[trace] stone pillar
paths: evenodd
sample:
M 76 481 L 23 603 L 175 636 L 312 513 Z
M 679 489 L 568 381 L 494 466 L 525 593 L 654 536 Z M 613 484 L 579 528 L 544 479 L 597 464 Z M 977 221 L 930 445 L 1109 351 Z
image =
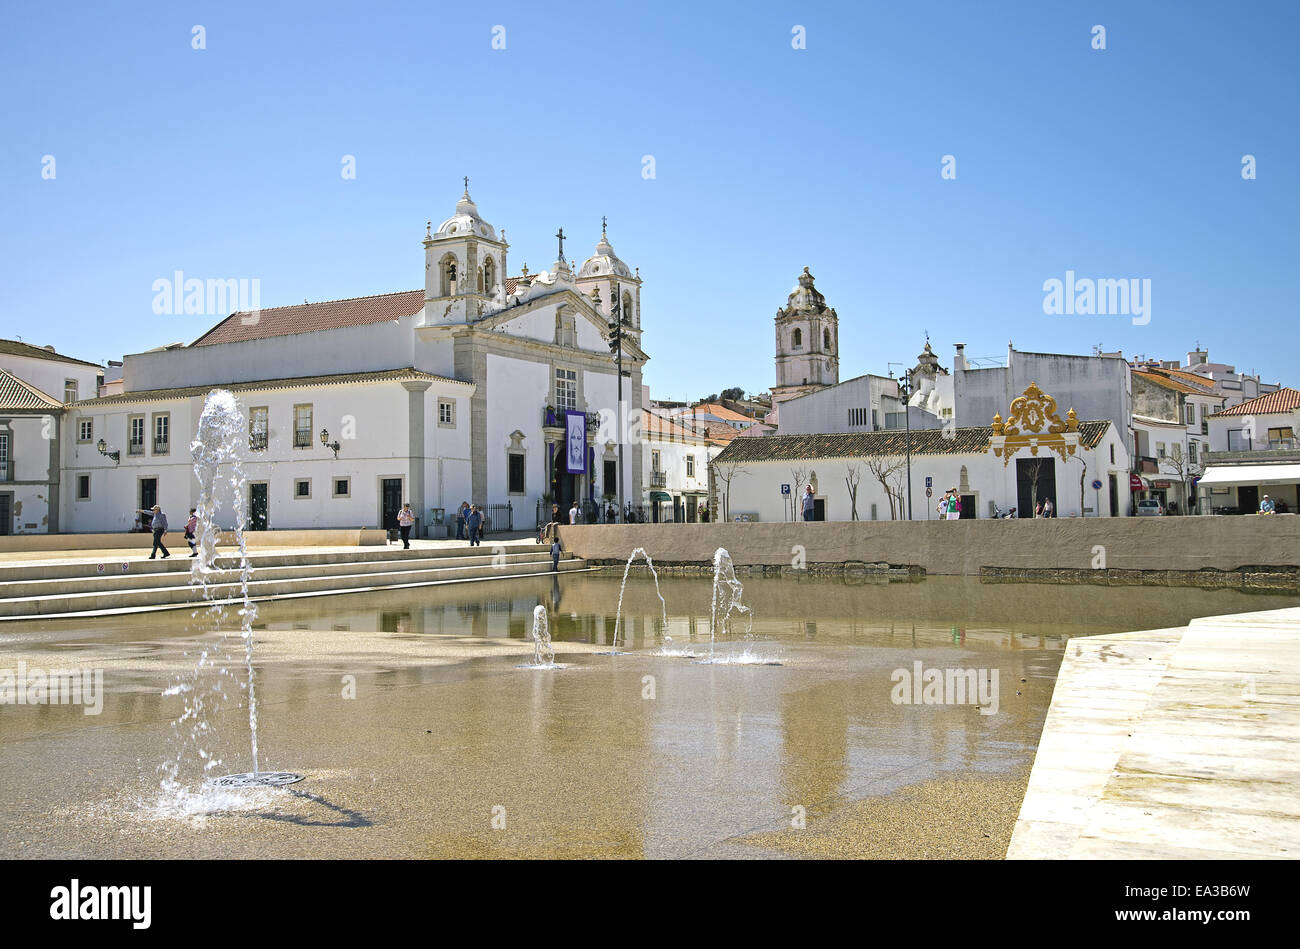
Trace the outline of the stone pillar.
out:
M 429 513 L 425 506 L 425 460 L 426 456 L 425 437 L 425 394 L 432 384 L 427 381 L 408 381 L 401 384 L 408 392 L 408 457 L 407 498 L 422 527 L 428 528 Z

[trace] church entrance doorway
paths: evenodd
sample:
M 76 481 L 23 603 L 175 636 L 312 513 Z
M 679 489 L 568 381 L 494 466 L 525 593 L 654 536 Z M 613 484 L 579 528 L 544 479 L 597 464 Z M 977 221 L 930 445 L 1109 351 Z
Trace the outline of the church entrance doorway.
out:
M 391 532 L 398 530 L 397 515 L 402 505 L 402 478 L 386 478 L 381 480 L 381 527 Z

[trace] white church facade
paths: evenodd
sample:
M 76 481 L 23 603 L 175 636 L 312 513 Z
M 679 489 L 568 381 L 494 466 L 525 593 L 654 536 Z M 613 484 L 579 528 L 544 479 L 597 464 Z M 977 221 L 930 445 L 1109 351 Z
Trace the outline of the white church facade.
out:
M 639 419 L 645 353 L 641 349 L 641 279 L 614 252 L 603 229 L 595 251 L 575 273 L 564 253 L 561 229 L 559 258 L 549 272 L 509 276 L 506 237 L 481 217 L 466 188 L 450 218 L 424 234 L 425 287 L 417 290 L 232 314 L 191 344 L 124 357 L 122 392 L 70 404 L 68 425 L 94 431 L 93 439 L 65 441 L 61 525 L 70 532 L 129 530 L 137 510 L 159 503 L 175 528 L 195 501 L 189 448 L 207 392 L 216 387 L 234 391 L 250 423 L 242 470 L 248 485 L 245 503 L 252 527 L 275 529 L 393 526 L 402 502 L 410 502 L 424 536 L 444 536 L 461 501 L 487 506 L 498 525 L 531 530 L 553 501 L 567 511 L 573 501 L 592 509 L 618 487 L 608 483 L 619 432 L 618 377 L 608 333 L 616 300 L 623 328 L 623 417 Z M 642 498 L 640 445 L 630 441 L 625 447 L 625 495 L 635 503 Z

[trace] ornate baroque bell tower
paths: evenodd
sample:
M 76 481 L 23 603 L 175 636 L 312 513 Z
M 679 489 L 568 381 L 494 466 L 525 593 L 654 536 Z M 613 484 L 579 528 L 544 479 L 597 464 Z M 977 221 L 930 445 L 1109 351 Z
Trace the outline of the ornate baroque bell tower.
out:
M 776 383 L 771 392 L 774 404 L 838 383 L 838 318 L 835 310 L 826 306 L 824 296 L 815 288 L 813 275 L 806 266 L 798 278 L 798 285 L 789 295 L 786 307 L 778 310 L 775 319 L 776 343 Z
M 429 225 L 423 242 L 426 260 L 426 280 L 423 325 L 473 322 L 494 302 L 504 306 L 504 286 L 508 245 L 503 232 L 499 240 L 496 230 L 480 217 L 478 210 L 468 192 L 468 179 L 465 179 L 465 191 L 456 206 L 453 216 L 444 221 L 435 233 Z

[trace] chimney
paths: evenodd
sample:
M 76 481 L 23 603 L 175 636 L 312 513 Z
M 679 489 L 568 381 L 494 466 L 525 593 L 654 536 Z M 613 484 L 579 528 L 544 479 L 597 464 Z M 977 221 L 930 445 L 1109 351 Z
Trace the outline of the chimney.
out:
M 954 371 L 959 370 L 965 370 L 967 367 L 964 355 L 964 342 L 955 344 L 956 353 L 954 359 Z

